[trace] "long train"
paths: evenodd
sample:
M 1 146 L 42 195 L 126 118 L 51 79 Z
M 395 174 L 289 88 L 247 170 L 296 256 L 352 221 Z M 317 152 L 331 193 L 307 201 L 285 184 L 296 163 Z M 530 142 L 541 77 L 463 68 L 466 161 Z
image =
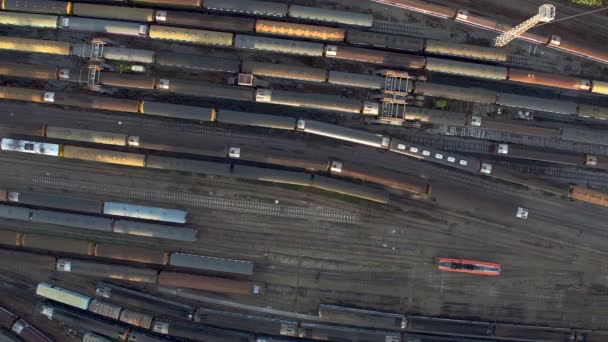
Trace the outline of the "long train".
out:
M 19 318 L 18 316 L 7 309 L 0 307 L 0 328 L 4 328 L 10 331 L 9 333 L 4 333 L 4 331 L 0 330 L 0 340 L 10 342 L 26 341 L 27 342 L 54 342 L 51 338 L 29 323 L 23 319 Z
M 61 303 L 83 311 L 72 313 L 86 318 L 91 317 L 85 311 L 93 312 L 105 318 L 119 321 L 160 334 L 186 338 L 192 337 L 195 332 L 212 340 L 264 342 L 277 341 L 303 341 L 295 337 L 314 340 L 386 342 L 417 341 L 461 341 L 465 340 L 486 341 L 565 341 L 587 342 L 600 341 L 608 336 L 608 332 L 577 329 L 534 326 L 438 318 L 411 315 L 407 315 L 320 304 L 318 319 L 311 321 L 264 317 L 250 314 L 224 311 L 204 307 L 196 308 L 111 284 L 101 283 L 96 288 L 97 296 L 113 301 L 109 303 L 43 283 L 38 286 L 38 294 L 47 299 Z M 42 304 L 41 313 L 53 319 L 53 309 L 66 310 L 53 304 Z M 169 308 L 165 315 L 193 321 L 197 324 L 152 316 L 163 311 L 161 305 Z M 100 322 L 90 329 L 102 333 L 107 325 Z M 122 327 L 120 331 L 113 332 L 109 337 L 130 333 L 127 327 Z M 148 314 L 124 308 L 120 305 L 146 310 Z M 143 319 L 122 319 L 122 314 L 127 309 L 129 318 L 143 317 Z
M 445 59 L 346 46 L 274 38 L 219 31 L 202 30 L 114 20 L 118 19 L 151 22 L 160 16 L 154 10 L 130 8 L 124 10 L 120 7 L 113 9 L 109 6 L 72 3 L 67 2 L 57 5 L 55 1 L 47 5 L 48 0 L 30 0 L 24 3 L 13 0 L 5 0 L 4 9 L 38 12 L 48 12 L 63 15 L 35 14 L 15 12 L 0 12 L 0 24 L 80 31 L 94 33 L 124 35 L 133 37 L 175 41 L 185 43 L 249 49 L 280 53 L 348 60 L 382 65 L 390 67 L 412 69 L 424 69 L 428 71 L 495 80 L 507 80 L 516 82 L 603 94 L 608 94 L 608 83 L 600 81 L 499 66 L 479 64 Z M 428 40 L 419 40 L 363 31 L 335 32 L 336 28 L 278 22 L 258 21 L 254 26 L 257 33 L 312 39 L 320 37 L 338 37 L 349 44 L 368 45 L 391 49 L 470 58 L 477 58 L 492 61 L 505 61 L 506 55 L 493 49 Z M 225 30 L 239 26 L 221 21 L 242 20 L 242 18 L 219 17 L 214 20 L 198 20 L 209 24 L 199 24 L 206 28 Z M 132 11 L 153 11 L 133 16 Z M 72 12 L 81 6 L 89 6 L 76 13 Z M 93 19 L 84 17 L 99 17 L 112 19 Z M 75 14 L 80 16 L 64 16 L 69 14 Z M 167 18 L 165 13 L 159 17 Z M 178 20 L 173 24 L 180 24 Z M 218 22 L 222 24 L 212 25 Z

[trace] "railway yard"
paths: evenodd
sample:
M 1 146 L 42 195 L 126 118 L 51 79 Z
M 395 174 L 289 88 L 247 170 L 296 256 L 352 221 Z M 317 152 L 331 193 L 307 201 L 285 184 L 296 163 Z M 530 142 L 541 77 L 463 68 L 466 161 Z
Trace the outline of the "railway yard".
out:
M 562 21 L 526 32 L 504 48 L 488 47 L 492 38 L 534 14 L 537 3 L 500 5 L 490 1 L 479 10 L 469 1 L 376 0 L 372 1 L 134 0 L 0 0 L 0 341 L 80 341 L 97 342 L 220 341 L 291 342 L 302 341 L 420 342 L 443 341 L 551 341 L 608 342 L 608 265 L 608 223 L 608 56 L 601 32 L 577 41 L 578 36 L 608 20 L 595 14 L 587 24 L 579 16 L 580 31 Z M 574 15 L 580 10 L 557 1 L 557 14 Z

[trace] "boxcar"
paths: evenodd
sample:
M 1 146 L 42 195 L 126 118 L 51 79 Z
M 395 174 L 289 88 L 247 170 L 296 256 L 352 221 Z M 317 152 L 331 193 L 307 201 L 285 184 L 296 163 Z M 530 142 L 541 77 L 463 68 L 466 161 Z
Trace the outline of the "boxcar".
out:
M 145 155 L 133 153 L 87 148 L 65 145 L 63 151 L 63 157 L 67 158 L 76 159 L 106 163 L 126 165 L 130 166 L 145 167 Z
M 173 272 L 161 271 L 158 278 L 158 285 L 163 286 L 194 289 L 220 293 L 230 294 L 249 295 L 252 293 L 252 285 L 249 281 L 243 280 L 238 280 L 183 273 Z
M 60 145 L 51 143 L 45 143 L 32 141 L 18 140 L 13 139 L 3 138 L 0 143 L 1 150 L 35 154 L 54 156 L 58 156 L 60 152 Z
M 20 245 L 20 233 L 16 232 L 17 231 L 0 230 L 0 245 L 16 246 Z M 0 326 L 1 324 L 1 312 L 0 314 Z
M 116 245 L 105 243 L 99 243 L 95 245 L 93 255 L 100 257 L 113 259 L 134 261 L 137 262 L 154 264 L 165 265 L 168 261 L 168 253 L 160 250 L 147 248 L 122 245 Z
M 128 36 L 135 37 L 148 37 L 148 25 L 144 24 L 120 21 L 115 20 L 97 19 L 74 17 L 65 17 L 61 16 L 59 27 L 62 29 L 82 32 L 97 33 Z
M 373 75 L 359 74 L 344 72 L 334 71 L 330 71 L 328 75 L 328 83 L 338 85 L 361 88 L 372 89 L 384 89 L 385 83 L 385 79 L 382 77 Z
M 58 21 L 59 17 L 55 15 L 36 14 L 26 13 L 8 12 L 0 11 L 0 25 L 6 25 L 19 26 L 41 28 L 56 29 L 58 25 Z
M 529 70 L 525 70 L 513 68 L 509 68 L 509 80 L 511 81 L 544 86 L 560 88 L 564 89 L 589 91 L 591 88 L 591 81 L 579 78 L 560 75 L 541 72 Z
M 254 263 L 249 261 L 237 260 L 206 256 L 172 252 L 170 256 L 168 265 L 180 267 L 215 272 L 228 273 L 232 274 L 249 276 L 253 274 Z
M 251 18 L 245 18 L 224 16 L 212 15 L 208 14 L 179 11 L 174 11 L 170 10 L 166 11 L 157 10 L 155 18 L 157 23 L 172 25 L 185 26 L 226 31 L 253 32 L 255 27 L 255 19 Z
M 114 279 L 127 281 L 149 283 L 154 284 L 157 279 L 157 271 L 152 269 L 140 268 L 125 266 L 78 260 L 68 259 L 58 259 L 56 267 L 57 271 L 68 272 L 90 277 L 97 277 Z
M 97 109 L 123 112 L 138 113 L 140 101 L 133 99 L 114 98 L 110 97 L 80 94 L 66 93 L 68 92 L 61 93 L 45 92 L 45 102 L 54 103 L 60 105 L 70 106 L 84 108 Z
M 88 241 L 56 236 L 51 236 L 28 233 L 23 235 L 22 240 L 22 247 L 32 248 L 56 252 L 63 253 L 67 253 L 85 255 L 92 255 L 93 249 L 93 243 Z
M 217 326 L 230 328 L 237 327 L 242 330 L 265 334 L 289 336 L 297 336 L 298 328 L 298 322 L 251 315 L 239 313 L 228 312 L 199 307 L 196 311 L 194 318 L 196 322 Z
M 105 298 L 110 299 L 115 302 L 123 303 L 124 305 L 155 313 L 161 316 L 169 316 L 178 317 L 184 319 L 191 319 L 194 310 L 191 306 L 158 297 L 152 295 L 111 284 L 101 282 L 97 286 L 96 291 L 96 295 Z
M 140 89 L 153 90 L 155 87 L 155 78 L 147 75 L 133 74 L 129 74 L 114 72 L 104 72 L 106 71 L 100 73 L 99 82 L 102 85 L 112 87 L 123 87 L 136 89 Z
M 122 20 L 138 22 L 153 22 L 155 17 L 154 15 L 155 11 L 152 9 L 140 8 L 124 7 L 100 5 L 75 2 L 73 5 L 73 15 L 83 17 L 101 18 L 118 20 Z
M 169 52 L 158 52 L 156 55 L 156 64 L 164 66 L 197 70 L 202 70 L 235 73 L 239 73 L 240 61 L 236 59 L 212 57 L 200 55 L 180 54 Z
M 297 125 L 297 129 L 311 134 L 318 135 L 340 140 L 349 141 L 354 143 L 387 149 L 391 138 L 380 135 L 364 131 L 312 120 L 299 119 Z
M 401 334 L 397 332 L 367 329 L 328 325 L 309 323 L 301 323 L 299 337 L 305 338 L 309 338 L 317 340 L 329 340 L 339 342 L 391 342 L 401 342 Z
M 124 203 L 105 201 L 103 207 L 103 214 L 117 216 L 129 217 L 134 218 L 150 220 L 168 222 L 185 224 L 186 220 L 187 212 L 183 210 L 154 207 Z
M 10 331 L 14 332 L 17 335 L 22 339 L 29 342 L 53 342 L 53 340 L 35 327 L 24 320 L 19 318 L 14 324 Z
M 107 302 L 95 299 L 92 299 L 88 309 L 89 311 L 97 314 L 102 316 L 117 320 L 120 318 L 120 314 L 123 309 L 121 306 L 117 305 Z
M 124 309 L 120 315 L 120 321 L 131 325 L 145 329 L 150 329 L 153 319 L 152 315 L 149 315 L 135 311 Z
M 233 40 L 233 33 L 211 31 L 194 29 L 172 27 L 155 25 L 150 25 L 150 30 L 149 37 L 153 39 L 177 41 L 182 42 L 201 45 L 232 46 Z
M 578 111 L 578 107 L 576 103 L 565 101 L 540 98 L 529 96 L 525 96 L 512 94 L 500 93 L 498 96 L 497 104 L 501 106 L 519 108 L 528 109 L 545 112 L 569 115 L 576 115 Z
M 155 51 L 147 50 L 125 48 L 108 46 L 104 46 L 102 58 L 112 60 L 124 61 L 134 63 L 143 63 L 150 64 L 154 63 Z M 89 52 L 88 56 L 92 55 Z
M 469 88 L 422 82 L 415 82 L 415 94 L 444 98 L 454 99 L 462 101 L 475 102 L 489 104 L 496 104 L 498 92 L 481 88 Z
M 502 49 L 472 45 L 455 43 L 443 41 L 431 40 L 426 40 L 424 52 L 431 54 L 445 55 L 461 57 L 471 59 L 475 59 L 499 62 L 507 62 L 507 53 Z
M 292 18 L 307 20 L 328 22 L 331 23 L 367 27 L 371 27 L 373 23 L 373 16 L 368 14 L 321 8 L 296 5 L 289 5 L 288 16 Z
M 32 102 L 37 103 L 44 102 L 44 96 L 45 92 L 39 90 L 33 89 L 22 88 L 14 87 L 6 87 L 2 86 L 4 87 L 0 87 L 0 99 L 13 100 Z M 13 141 L 19 141 L 18 139 Z
M 118 233 L 134 235 L 181 241 L 196 241 L 197 230 L 189 228 L 184 228 L 158 224 L 123 220 L 114 220 L 113 232 Z
M 43 130 L 45 137 L 50 138 L 88 142 L 107 145 L 126 146 L 139 146 L 139 137 L 131 136 L 123 133 L 119 133 L 96 131 L 85 129 L 72 128 L 55 126 L 50 126 L 46 125 Z
M 36 290 L 36 294 L 45 298 L 61 303 L 87 311 L 91 298 L 72 291 L 45 283 L 39 283 Z
M 352 30 L 348 30 L 346 34 L 346 42 L 352 44 L 373 46 L 406 51 L 423 51 L 424 47 L 424 39 L 418 38 L 386 34 L 368 31 Z
M 228 124 L 247 126 L 252 126 L 286 130 L 295 130 L 296 118 L 291 117 L 243 112 L 239 111 L 221 110 L 218 115 L 217 122 Z
M 36 13 L 47 14 L 68 15 L 70 8 L 70 3 L 62 1 L 36 0 L 2 0 L 2 10 L 9 11 L 19 12 Z
M 321 304 L 318 310 L 320 319 L 324 321 L 340 324 L 359 326 L 381 329 L 405 329 L 407 326 L 407 320 L 405 316 L 400 314 L 388 313 L 340 306 Z
M 605 82 L 593 80 L 593 83 L 592 92 L 595 93 L 601 94 L 608 95 L 608 82 Z
M 285 64 L 280 64 L 248 61 L 244 61 L 241 69 L 243 73 L 247 73 L 259 76 L 263 76 L 313 82 L 325 82 L 327 78 L 327 71 L 324 69 L 301 66 L 297 66 Z
M 250 49 L 254 50 L 288 54 L 322 57 L 323 55 L 323 44 L 310 42 L 265 37 L 236 34 L 234 41 L 234 47 L 241 49 Z
M 311 175 L 307 173 L 272 169 L 240 165 L 235 165 L 233 171 L 233 176 L 238 178 L 279 183 L 306 186 L 310 186 Z
M 178 158 L 159 157 L 159 156 L 150 155 L 148 158 L 146 167 L 151 168 L 170 170 L 181 171 L 216 176 L 223 176 L 227 177 L 230 176 L 230 164 L 226 163 L 213 162 L 194 160 L 190 160 Z
M 263 1 L 249 0 L 205 0 L 203 3 L 203 8 L 214 11 L 230 12 L 235 13 L 279 17 L 285 17 L 287 14 L 288 5 L 280 3 Z
M 579 104 L 577 114 L 581 117 L 589 117 L 598 119 L 603 120 L 608 120 L 608 107 L 603 107 L 583 104 Z
M 163 102 L 155 102 L 144 100 L 142 103 L 141 110 L 142 114 L 175 118 L 209 122 L 214 121 L 215 111 L 213 108 L 198 107 L 174 104 Z
M 323 176 L 315 175 L 312 182 L 312 186 L 323 190 L 365 199 L 376 202 L 383 203 L 388 203 L 389 199 L 386 191 L 348 182 L 330 178 Z
M 325 45 L 325 57 L 330 58 L 383 65 L 397 68 L 416 69 L 422 69 L 425 64 L 425 58 L 421 56 L 417 56 L 399 53 L 353 47 L 332 45 Z
M 570 198 L 587 202 L 602 206 L 608 206 L 608 194 L 598 191 L 586 188 L 579 186 L 571 186 L 570 191 L 570 195 L 569 193 Z
M 76 228 L 111 232 L 112 228 L 112 219 L 93 216 L 74 214 L 53 211 L 45 210 L 32 210 L 31 217 L 31 222 L 59 225 Z
M 249 334 L 245 333 L 198 324 L 193 324 L 179 321 L 159 320 L 155 320 L 152 330 L 157 333 L 179 337 L 192 340 L 201 340 L 207 342 L 251 342 L 254 338 L 253 334 Z
M 101 213 L 101 201 L 57 195 L 33 192 L 15 191 L 9 192 L 8 200 L 11 202 L 19 203 L 27 205 L 46 207 L 69 210 L 92 213 Z
M 52 320 L 60 322 L 68 326 L 71 326 L 82 331 L 94 331 L 115 340 L 123 340 L 127 336 L 128 330 L 126 327 L 120 325 L 109 323 L 94 317 L 92 315 L 75 311 L 49 304 L 43 304 L 40 309 L 41 314 Z
M 27 52 L 52 54 L 63 55 L 70 55 L 71 51 L 71 44 L 67 42 L 61 42 L 57 41 L 11 37 L 0 37 L 0 49 L 7 50 Z
M 201 7 L 202 0 L 133 0 L 134 3 L 143 5 L 163 7 L 170 7 L 189 8 L 193 8 L 197 9 Z
M 264 34 L 284 36 L 315 40 L 332 41 L 343 41 L 345 38 L 345 31 L 339 28 L 327 27 L 315 25 L 298 24 L 294 23 L 265 20 L 256 20 L 255 30 L 257 33 Z
M 3 61 L 0 67 L 0 75 L 15 77 L 29 78 L 38 79 L 50 80 L 54 80 L 58 79 L 59 75 L 59 68 L 52 66 L 37 65 L 33 64 L 12 63 Z
M 453 74 L 470 77 L 500 80 L 507 80 L 507 68 L 505 67 L 492 66 L 451 60 L 428 57 L 426 60 L 426 69 L 429 71 L 442 73 Z
M 27 208 L 24 208 L 4 205 L 0 205 L 0 218 L 11 219 L 16 220 L 29 221 L 30 219 L 31 210 Z
M 256 90 L 256 102 L 270 103 L 289 106 L 311 108 L 333 111 L 353 113 L 361 113 L 363 105 L 360 100 L 351 98 L 322 94 L 303 93 L 299 92 L 264 89 L 260 88 Z
M 162 90 L 174 93 L 198 97 L 227 99 L 239 101 L 253 101 L 254 97 L 254 88 L 242 87 L 232 85 L 211 83 L 207 82 L 180 79 L 178 80 L 159 79 L 156 88 Z

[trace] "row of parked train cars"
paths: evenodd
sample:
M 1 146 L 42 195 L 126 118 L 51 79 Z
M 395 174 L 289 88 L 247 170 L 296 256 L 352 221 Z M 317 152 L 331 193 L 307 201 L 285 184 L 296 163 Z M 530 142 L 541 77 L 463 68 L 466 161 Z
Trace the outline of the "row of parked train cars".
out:
M 31 12 L 35 13 L 0 12 L 0 24 L 56 29 L 105 34 L 111 34 L 173 41 L 201 45 L 208 45 L 328 58 L 377 64 L 395 68 L 416 69 L 496 80 L 504 80 L 608 95 L 608 83 L 580 78 L 505 67 L 429 57 L 349 46 L 273 38 L 257 35 L 249 35 L 148 24 L 154 21 L 164 24 L 191 26 L 230 31 L 254 31 L 262 35 L 276 35 L 330 41 L 342 41 L 351 44 L 380 47 L 386 49 L 408 51 L 485 60 L 495 62 L 505 62 L 507 57 L 503 50 L 414 38 L 397 36 L 358 30 L 345 30 L 337 28 L 275 21 L 258 20 L 244 27 L 239 22 L 247 18 L 219 16 L 210 17 L 204 14 L 137 8 L 128 8 L 91 4 L 72 3 L 47 0 L 3 0 L 4 10 Z M 335 15 L 327 19 L 337 24 L 358 25 L 357 13 L 336 11 Z M 297 18 L 308 18 L 318 20 L 322 17 L 300 13 Z M 127 20 L 123 21 L 100 19 L 93 19 L 88 17 Z M 322 9 L 306 8 L 311 11 L 327 11 Z M 213 9 L 220 10 L 221 6 L 213 5 Z M 56 13 L 62 16 L 39 13 Z M 301 6 L 289 5 L 300 10 Z M 229 0 L 226 8 L 232 8 Z M 170 17 L 176 18 L 167 22 Z
M 466 341 L 552 341 L 591 342 L 604 340 L 608 333 L 580 330 L 434 318 L 374 311 L 333 305 L 320 304 L 317 317 L 309 315 L 307 320 L 295 320 L 291 318 L 264 317 L 246 313 L 229 312 L 203 307 L 195 308 L 184 304 L 103 282 L 96 287 L 96 297 L 91 297 L 63 288 L 45 283 L 39 283 L 36 294 L 48 300 L 39 306 L 40 313 L 49 318 L 66 324 L 82 332 L 93 332 L 109 339 L 125 339 L 131 341 L 163 341 L 163 335 L 209 341 L 268 342 L 315 340 L 383 342 Z

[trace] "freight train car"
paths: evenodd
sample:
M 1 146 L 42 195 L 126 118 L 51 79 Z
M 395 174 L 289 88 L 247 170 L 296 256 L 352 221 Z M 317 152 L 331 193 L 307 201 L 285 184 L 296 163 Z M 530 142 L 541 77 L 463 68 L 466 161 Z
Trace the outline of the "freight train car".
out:
M 228 12 L 234 14 L 247 14 L 260 16 L 283 17 L 287 16 L 288 5 L 279 3 L 253 0 L 205 0 L 203 3 L 203 8 L 211 11 Z
M 385 329 L 389 330 L 400 329 L 405 329 L 408 323 L 406 318 L 404 315 L 381 312 L 326 304 L 320 304 L 318 310 L 319 318 L 323 321 L 327 322 L 347 325 L 360 326 L 378 329 Z
M 324 45 L 319 43 L 292 40 L 275 38 L 236 34 L 234 40 L 234 47 L 238 49 L 242 49 L 264 51 L 278 53 L 301 55 L 307 56 L 322 57 Z
M 255 31 L 260 34 L 276 35 L 315 40 L 330 41 L 344 41 L 345 37 L 345 30 L 338 28 L 326 27 L 314 25 L 298 24 L 294 23 L 263 20 L 256 20 Z
M 417 56 L 397 53 L 384 51 L 353 47 L 338 45 L 334 45 L 326 44 L 324 54 L 326 58 L 330 58 L 344 60 L 389 66 L 394 68 L 417 69 L 423 69 L 425 65 L 425 58 L 421 56 Z
M 255 96 L 256 102 L 277 104 L 298 107 L 312 108 L 332 111 L 354 113 L 360 113 L 364 112 L 364 114 L 373 115 L 379 113 L 378 104 L 371 102 L 365 102 L 363 105 L 360 100 L 323 94 L 306 94 L 305 96 L 301 93 L 290 91 L 286 91 L 266 89 L 256 89 Z
M 237 332 L 239 331 L 218 328 L 201 324 L 194 324 L 185 322 L 169 320 L 155 320 L 152 330 L 157 333 L 165 335 L 170 335 L 192 340 L 201 340 L 207 342 L 252 342 L 255 336 L 251 333 Z
M 35 327 L 23 319 L 19 319 L 12 325 L 11 331 L 21 338 L 23 340 L 29 342 L 53 342 L 53 340 L 46 335 Z
M 348 30 L 346 33 L 346 37 L 345 41 L 351 44 L 358 45 L 364 45 L 385 48 L 393 50 L 398 50 L 418 52 L 422 52 L 424 49 L 424 39 L 394 35 L 389 35 L 370 31 L 352 30 Z
M 185 224 L 186 220 L 187 212 L 182 210 L 162 208 L 114 202 L 104 202 L 103 207 L 103 214 L 115 216 L 129 217 L 134 218 L 157 221 Z
M 61 303 L 84 310 L 87 310 L 91 299 L 89 297 L 58 287 L 45 283 L 41 283 L 37 285 L 36 294 L 42 297 Z
M 291 4 L 287 13 L 290 18 L 325 22 L 337 24 L 366 27 L 371 27 L 373 23 L 373 16 L 366 14 L 327 9 L 314 7 L 303 6 Z
M 158 284 L 161 286 L 180 288 L 185 288 L 222 293 L 230 294 L 247 295 L 253 294 L 256 289 L 255 285 L 245 280 L 240 280 L 212 277 L 201 275 L 165 271 L 161 271 L 158 277 Z
M 155 19 L 156 23 L 161 24 L 181 26 L 192 27 L 225 31 L 244 32 L 254 32 L 256 19 L 231 16 L 212 15 L 208 14 L 169 10 L 157 10 L 155 13 Z
M 228 312 L 199 307 L 194 316 L 194 321 L 214 326 L 230 328 L 237 327 L 242 330 L 253 332 L 257 334 L 264 334 L 288 336 L 297 336 L 298 330 L 298 322 L 257 316 L 246 314 Z
M 57 259 L 56 270 L 62 272 L 67 272 L 90 277 L 97 277 L 113 279 L 134 282 L 138 282 L 152 284 L 156 283 L 158 276 L 157 271 L 152 269 L 139 268 L 128 266 L 117 265 L 72 259 Z
M 355 143 L 379 148 L 388 149 L 390 143 L 390 139 L 389 137 L 344 127 L 312 120 L 307 120 L 301 119 L 297 121 L 297 130 L 302 131 L 306 133 L 323 136 L 335 139 L 347 141 Z
M 50 138 L 88 142 L 102 144 L 121 146 L 139 146 L 139 136 L 131 136 L 126 134 L 91 130 L 62 127 L 57 126 L 45 125 L 43 128 L 43 132 L 42 136 Z
M 233 34 L 231 33 L 182 28 L 154 25 L 150 25 L 150 30 L 149 37 L 153 39 L 166 40 L 188 43 L 192 44 L 207 45 L 224 46 L 229 47 L 233 45 Z
M 369 330 L 344 326 L 317 324 L 313 323 L 301 323 L 300 326 L 299 337 L 317 340 L 325 340 L 339 342 L 401 342 L 401 334 L 396 332 L 377 330 Z
M 174 253 L 176 252 L 170 254 L 168 265 L 178 267 L 230 274 L 246 276 L 252 276 L 255 263 L 247 261 L 228 259 L 181 253 Z
M 572 199 L 579 200 L 590 203 L 602 206 L 608 206 L 608 194 L 598 191 L 579 186 L 572 185 L 570 189 L 569 197 Z
M 54 321 L 57 321 L 85 332 L 94 331 L 115 340 L 124 340 L 127 338 L 129 330 L 125 326 L 107 322 L 96 317 L 48 303 L 45 303 L 40 306 L 40 313 L 44 316 Z

